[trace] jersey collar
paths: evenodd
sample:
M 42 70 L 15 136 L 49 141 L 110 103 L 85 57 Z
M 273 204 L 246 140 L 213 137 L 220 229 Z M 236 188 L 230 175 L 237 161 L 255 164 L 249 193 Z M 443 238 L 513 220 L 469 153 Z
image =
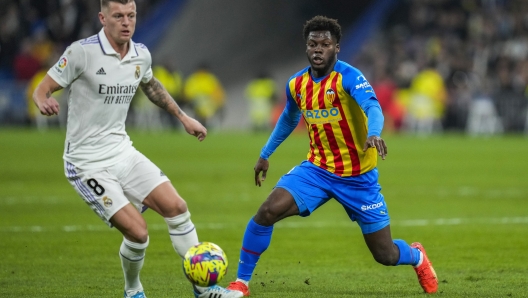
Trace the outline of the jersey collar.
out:
M 114 50 L 106 36 L 104 32 L 104 28 L 103 27 L 98 34 L 99 43 L 104 54 L 107 55 L 112 55 L 119 56 L 119 54 Z M 126 61 L 131 59 L 131 58 L 139 56 L 134 42 L 130 38 L 129 45 L 129 50 L 127 54 L 120 60 L 122 61 Z

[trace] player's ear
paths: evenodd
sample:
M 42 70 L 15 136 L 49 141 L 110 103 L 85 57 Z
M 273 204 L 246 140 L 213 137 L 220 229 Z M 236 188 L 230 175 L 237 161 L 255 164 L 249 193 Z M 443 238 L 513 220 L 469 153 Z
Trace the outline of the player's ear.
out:
M 341 44 L 337 43 L 335 49 L 336 47 L 336 53 L 339 53 L 340 51 L 340 45 Z
M 98 15 L 100 21 L 103 26 L 105 26 L 105 16 L 103 12 L 99 12 Z

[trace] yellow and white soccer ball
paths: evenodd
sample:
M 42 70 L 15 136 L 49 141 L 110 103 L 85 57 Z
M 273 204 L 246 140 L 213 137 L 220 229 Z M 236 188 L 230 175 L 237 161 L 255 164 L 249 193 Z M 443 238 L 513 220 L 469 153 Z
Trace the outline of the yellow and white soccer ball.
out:
M 201 242 L 188 250 L 183 259 L 183 270 L 188 280 L 195 285 L 205 287 L 211 286 L 217 284 L 226 275 L 228 267 L 228 262 L 227 257 L 223 250 L 216 244 L 209 242 Z

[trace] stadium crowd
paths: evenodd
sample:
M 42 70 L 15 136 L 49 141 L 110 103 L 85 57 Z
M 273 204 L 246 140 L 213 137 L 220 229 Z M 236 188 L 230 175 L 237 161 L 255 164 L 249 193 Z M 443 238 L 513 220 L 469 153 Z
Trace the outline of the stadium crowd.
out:
M 373 86 L 384 109 L 389 128 L 410 130 L 425 133 L 442 130 L 466 130 L 471 134 L 490 134 L 504 132 L 528 132 L 527 114 L 528 90 L 528 1 L 518 0 L 406 0 L 403 11 L 399 6 L 381 31 L 364 46 L 361 52 L 351 62 L 363 71 Z
M 3 8 L 0 12 L 1 23 L 0 28 L 0 68 L 4 76 L 12 75 L 18 80 L 29 80 L 40 67 L 48 65 L 50 57 L 56 58 L 57 53 L 61 54 L 65 47 L 74 41 L 97 33 L 101 26 L 97 16 L 99 9 L 99 1 L 87 0 L 0 0 L 0 4 Z M 159 0 L 136 0 L 137 5 L 142 8 L 138 12 L 140 17 L 147 14 Z
M 340 57 L 362 70 L 374 88 L 384 110 L 386 119 L 386 130 L 429 133 L 447 130 L 465 130 L 471 134 L 493 134 L 505 132 L 528 132 L 528 0 L 400 0 L 380 31 L 371 37 L 359 53 L 350 58 Z M 100 1 L 88 0 L 0 0 L 0 20 L 0 80 L 14 80 L 31 91 L 32 80 L 37 81 L 57 59 L 67 45 L 74 41 L 96 33 L 101 28 L 97 15 Z M 136 0 L 140 18 L 146 15 L 160 0 Z M 29 101 L 28 117 L 34 120 L 37 116 Z

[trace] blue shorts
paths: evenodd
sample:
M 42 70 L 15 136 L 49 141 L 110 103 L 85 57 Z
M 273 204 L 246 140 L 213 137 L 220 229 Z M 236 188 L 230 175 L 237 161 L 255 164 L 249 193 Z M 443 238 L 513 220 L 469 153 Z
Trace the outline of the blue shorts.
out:
M 319 207 L 334 197 L 344 208 L 351 220 L 358 222 L 364 234 L 372 233 L 382 229 L 389 224 L 389 217 L 386 204 L 383 195 L 380 193 L 381 187 L 378 183 L 378 172 L 376 168 L 366 173 L 352 177 L 340 177 L 336 175 L 318 167 L 307 161 L 303 161 L 300 165 L 295 167 L 286 174 L 282 176 L 275 187 L 279 187 L 285 189 L 291 193 L 298 207 L 300 215 L 304 217 L 308 216 Z

